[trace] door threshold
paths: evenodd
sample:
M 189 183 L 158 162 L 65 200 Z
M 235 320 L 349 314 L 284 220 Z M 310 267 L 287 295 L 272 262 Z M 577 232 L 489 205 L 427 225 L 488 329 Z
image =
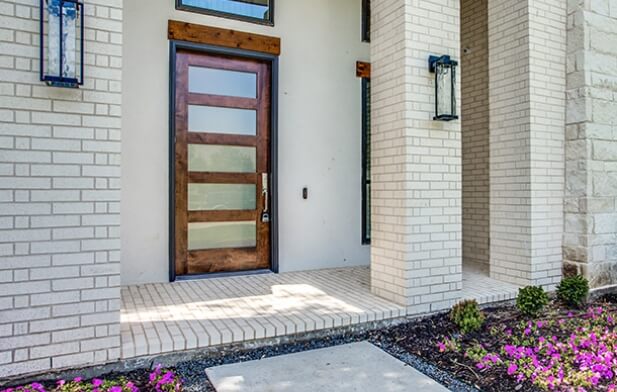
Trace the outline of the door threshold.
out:
M 273 270 L 265 269 L 259 270 L 245 271 L 227 272 L 200 274 L 190 275 L 176 276 L 176 282 L 185 281 L 199 280 L 219 278 L 233 277 L 244 276 L 259 275 L 274 274 Z

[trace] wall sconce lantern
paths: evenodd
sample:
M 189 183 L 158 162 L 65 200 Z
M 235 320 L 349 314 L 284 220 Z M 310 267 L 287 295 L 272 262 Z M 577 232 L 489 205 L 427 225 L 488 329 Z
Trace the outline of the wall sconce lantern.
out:
M 441 57 L 435 56 L 429 56 L 429 71 L 435 74 L 435 113 L 434 120 L 445 121 L 457 120 L 459 118 L 456 111 L 456 70 L 458 63 L 450 58 L 447 54 Z
M 83 84 L 84 64 L 84 38 L 83 3 L 78 0 L 40 0 L 40 79 L 50 86 L 58 87 L 77 88 Z

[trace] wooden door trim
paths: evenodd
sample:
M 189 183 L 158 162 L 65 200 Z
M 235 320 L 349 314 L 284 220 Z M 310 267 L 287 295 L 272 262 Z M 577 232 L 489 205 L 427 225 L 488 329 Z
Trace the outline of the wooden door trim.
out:
M 229 48 L 249 50 L 255 52 L 265 53 L 278 56 L 281 52 L 280 38 L 228 29 L 219 28 L 179 21 L 168 20 L 168 39 L 191 42 L 201 44 L 215 45 Z
M 190 132 L 188 136 L 188 142 L 191 144 L 210 144 L 208 145 L 218 144 L 236 146 L 256 147 L 257 143 L 256 138 L 252 136 L 219 134 L 211 133 L 207 133 Z
M 239 222 L 256 220 L 258 214 L 258 210 L 241 210 L 233 211 L 230 215 L 230 211 L 218 211 L 188 211 L 188 222 L 191 223 L 220 222 Z
M 188 96 L 188 105 L 197 105 L 216 106 L 221 107 L 242 109 L 257 110 L 258 106 L 258 99 L 233 97 L 217 96 L 205 94 L 189 93 Z
M 204 184 L 257 184 L 258 175 L 255 173 L 215 173 L 211 172 L 207 173 L 195 172 L 189 172 L 188 175 L 189 179 L 189 183 Z
M 223 276 L 250 275 L 273 272 L 277 274 L 279 267 L 279 238 L 278 179 L 278 56 L 273 54 L 240 49 L 198 44 L 190 42 L 170 41 L 170 88 L 169 101 L 170 105 L 169 128 L 170 135 L 169 152 L 169 281 L 214 278 Z M 177 276 L 175 268 L 176 248 L 175 230 L 176 222 L 175 203 L 176 183 L 175 166 L 176 108 L 176 53 L 181 50 L 187 50 L 212 55 L 232 56 L 244 59 L 252 59 L 269 63 L 270 68 L 271 84 L 269 93 L 270 97 L 270 150 L 270 214 L 271 218 L 270 229 L 270 268 L 241 272 L 222 272 L 217 271 L 204 275 L 195 275 Z M 226 144 L 241 146 L 255 146 L 258 142 L 237 135 L 230 135 L 224 140 Z M 188 133 L 187 138 L 192 143 L 208 143 L 209 136 L 193 133 Z M 190 258 L 197 253 L 186 250 Z M 187 223 L 191 212 L 187 212 Z

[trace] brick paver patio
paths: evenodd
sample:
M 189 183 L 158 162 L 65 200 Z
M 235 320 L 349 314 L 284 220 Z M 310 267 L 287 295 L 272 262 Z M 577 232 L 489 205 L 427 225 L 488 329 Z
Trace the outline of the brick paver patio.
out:
M 352 268 L 220 278 L 171 283 L 151 284 L 123 287 L 122 294 L 121 330 L 123 358 L 139 357 L 296 334 L 376 321 L 400 318 L 406 315 L 403 307 L 375 296 L 369 290 L 369 267 Z M 464 298 L 476 298 L 482 303 L 513 298 L 516 294 L 517 287 L 489 279 L 484 272 L 474 268 L 464 270 Z

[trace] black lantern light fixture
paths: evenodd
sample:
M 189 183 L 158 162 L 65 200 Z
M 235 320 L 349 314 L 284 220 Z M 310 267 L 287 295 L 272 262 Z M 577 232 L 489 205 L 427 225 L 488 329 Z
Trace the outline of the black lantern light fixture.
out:
M 76 0 L 40 0 L 40 79 L 51 86 L 60 87 L 76 88 L 83 84 L 84 64 L 84 43 L 83 2 Z
M 440 56 L 429 56 L 429 71 L 435 74 L 435 113 L 434 120 L 445 121 L 450 121 L 458 119 L 456 108 L 457 104 L 456 93 L 456 69 L 459 63 L 453 60 L 449 55 Z

